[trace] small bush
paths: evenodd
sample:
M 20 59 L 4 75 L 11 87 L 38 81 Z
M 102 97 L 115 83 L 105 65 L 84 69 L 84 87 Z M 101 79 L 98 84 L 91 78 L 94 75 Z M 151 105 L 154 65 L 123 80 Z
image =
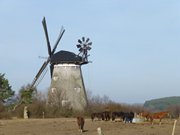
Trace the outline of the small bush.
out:
M 33 104 L 28 105 L 28 109 L 30 118 L 42 118 L 43 116 L 44 111 L 45 113 L 45 109 L 46 105 L 44 101 L 37 101 L 35 102 L 31 103 Z
M 11 117 L 11 113 L 7 111 L 6 106 L 5 106 L 2 104 L 0 104 L 0 119 L 10 119 Z
M 12 112 L 12 117 L 23 118 L 24 109 L 25 105 L 23 104 L 19 106 L 18 106 L 15 111 Z

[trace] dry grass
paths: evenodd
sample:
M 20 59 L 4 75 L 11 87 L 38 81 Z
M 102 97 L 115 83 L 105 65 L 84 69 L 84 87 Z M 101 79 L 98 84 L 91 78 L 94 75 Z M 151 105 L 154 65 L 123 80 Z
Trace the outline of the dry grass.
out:
M 148 122 L 139 124 L 131 124 L 129 123 L 125 124 L 121 122 L 103 121 L 95 121 L 93 122 L 88 118 L 85 119 L 85 123 L 84 130 L 86 132 L 81 133 L 79 132 L 78 127 L 76 122 L 76 118 L 59 118 L 57 119 L 28 119 L 26 120 L 22 119 L 4 120 L 0 120 L 0 135 L 78 135 L 82 134 L 89 135 L 97 135 L 97 128 L 100 127 L 105 135 L 171 135 L 174 120 L 164 120 L 163 119 L 161 127 L 158 123 L 156 120 L 153 126 L 149 123 Z M 179 135 L 180 133 L 180 121 L 178 120 L 176 128 L 175 135 Z

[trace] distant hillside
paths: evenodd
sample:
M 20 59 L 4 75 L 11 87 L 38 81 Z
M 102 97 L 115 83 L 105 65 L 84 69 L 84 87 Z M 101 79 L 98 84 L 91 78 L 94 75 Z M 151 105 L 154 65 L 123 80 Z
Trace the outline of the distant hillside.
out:
M 180 105 L 180 96 L 175 96 L 173 97 L 168 97 L 156 99 L 151 100 L 147 101 L 144 103 L 144 107 L 149 110 L 158 111 L 162 111 L 167 109 L 165 108 L 171 107 L 169 106 Z

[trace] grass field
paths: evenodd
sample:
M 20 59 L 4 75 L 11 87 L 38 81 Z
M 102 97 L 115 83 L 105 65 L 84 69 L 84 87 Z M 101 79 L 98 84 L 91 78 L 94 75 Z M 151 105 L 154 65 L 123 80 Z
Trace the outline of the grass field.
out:
M 163 125 L 159 125 L 157 120 L 154 125 L 152 125 L 148 122 L 135 124 L 127 123 L 125 124 L 121 122 L 103 121 L 94 121 L 92 122 L 89 118 L 85 119 L 84 132 L 82 133 L 79 132 L 78 127 L 76 122 L 76 118 L 58 118 L 56 119 L 22 119 L 4 120 L 0 120 L 0 135 L 78 135 L 82 134 L 87 135 L 98 135 L 97 132 L 97 128 L 100 127 L 105 135 L 171 135 L 173 127 L 174 120 L 167 119 L 163 119 L 162 124 Z M 178 119 L 176 126 L 175 135 L 180 135 L 180 122 Z

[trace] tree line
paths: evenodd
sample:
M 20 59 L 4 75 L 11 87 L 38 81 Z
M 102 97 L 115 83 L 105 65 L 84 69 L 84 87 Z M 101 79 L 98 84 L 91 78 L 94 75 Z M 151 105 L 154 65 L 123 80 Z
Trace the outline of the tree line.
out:
M 0 74 L 0 119 L 16 117 L 21 118 L 23 117 L 23 111 L 25 106 L 28 106 L 28 109 L 30 114 L 30 118 L 42 118 L 46 117 L 47 118 L 68 117 L 73 117 L 80 113 L 88 117 L 89 116 L 94 112 L 113 111 L 121 111 L 128 112 L 132 111 L 138 113 L 145 111 L 148 111 L 140 104 L 132 104 L 134 105 L 118 103 L 111 100 L 108 96 L 104 95 L 105 96 L 100 96 L 98 95 L 94 96 L 91 91 L 87 91 L 88 103 L 88 105 L 87 110 L 86 108 L 84 112 L 76 112 L 68 108 L 57 106 L 48 105 L 47 102 L 47 96 L 43 93 L 38 91 L 37 88 L 33 88 L 33 90 L 30 89 L 30 85 L 28 83 L 26 86 L 22 86 L 18 92 L 18 94 L 17 95 L 13 89 L 12 91 L 12 88 L 7 78 L 5 78 L 5 74 Z M 180 105 L 175 105 L 177 106 L 171 106 L 167 108 L 171 113 L 173 117 L 179 117 L 180 111 Z

